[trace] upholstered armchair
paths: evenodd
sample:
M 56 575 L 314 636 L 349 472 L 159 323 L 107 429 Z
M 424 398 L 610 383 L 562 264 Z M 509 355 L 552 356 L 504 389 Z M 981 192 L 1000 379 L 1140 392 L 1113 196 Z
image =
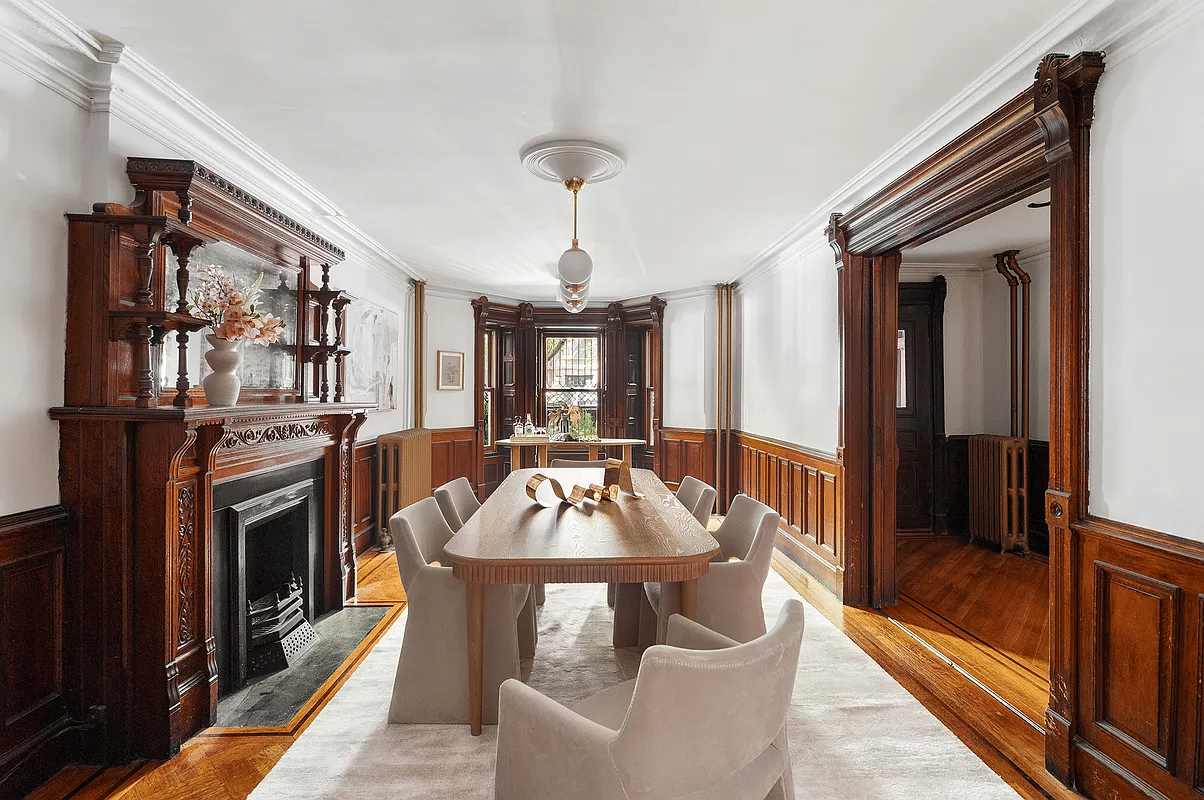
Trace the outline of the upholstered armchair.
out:
M 466 602 L 466 585 L 454 576 L 443 547 L 453 535 L 435 499 L 428 497 L 395 513 L 387 523 L 396 546 L 398 568 L 407 599 L 405 628 L 389 712 L 390 723 L 465 723 L 469 722 Z M 497 721 L 497 689 L 504 680 L 520 677 L 519 657 L 534 653 L 534 605 L 527 586 L 494 585 L 485 587 L 484 685 L 485 689 L 484 722 Z
M 650 647 L 643 655 L 637 678 L 606 690 L 568 708 L 517 681 L 507 680 L 501 687 L 494 800 L 530 800 L 570 798 L 585 800 L 653 800 L 688 797 L 692 800 L 794 800 L 786 725 L 804 626 L 804 607 L 798 599 L 787 599 L 771 632 L 742 645 L 675 614 L 669 624 L 667 645 Z
M 454 532 L 458 532 L 468 518 L 472 516 L 481 506 L 474 493 L 470 482 L 464 476 L 444 484 L 434 490 L 433 494 L 448 525 Z
M 709 628 L 739 641 L 749 641 L 765 633 L 762 590 L 769 568 L 780 515 L 771 508 L 741 493 L 733 500 L 721 525 L 713 534 L 720 546 L 720 552 L 713 560 L 707 573 L 698 579 L 697 620 Z M 640 645 L 651 644 L 649 614 L 655 614 L 655 643 L 663 642 L 669 617 L 680 610 L 680 585 L 676 583 L 646 583 L 643 588 L 649 604 L 641 606 Z
M 458 532 L 465 522 L 480 509 L 481 505 L 472 489 L 471 484 L 467 478 L 461 477 L 444 484 L 434 490 L 433 494 L 448 525 L 454 532 Z M 534 591 L 534 603 L 541 606 L 544 602 L 544 584 L 537 584 L 532 587 Z M 529 657 L 525 652 L 523 657 Z
M 617 647 L 640 644 L 646 646 L 655 642 L 655 612 L 646 601 L 644 586 L 638 583 L 615 584 L 608 584 L 608 603 L 615 611 L 612 633 L 612 644 Z M 680 481 L 675 497 L 698 521 L 704 528 L 708 526 L 717 496 L 716 490 L 704 482 L 688 475 Z M 644 625 L 654 631 L 640 638 L 641 616 L 645 618 Z
M 716 490 L 704 482 L 692 476 L 687 475 L 682 478 L 676 493 L 676 499 L 686 507 L 705 528 L 708 524 L 717 496 Z

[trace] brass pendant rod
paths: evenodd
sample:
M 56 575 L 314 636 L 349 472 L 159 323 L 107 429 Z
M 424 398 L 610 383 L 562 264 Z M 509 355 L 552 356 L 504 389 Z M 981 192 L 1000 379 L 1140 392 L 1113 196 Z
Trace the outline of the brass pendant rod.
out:
M 578 232 L 577 228 L 578 206 L 578 192 L 584 186 L 585 182 L 584 178 L 575 177 L 564 180 L 564 186 L 573 193 L 573 230 L 572 249 L 578 249 Z

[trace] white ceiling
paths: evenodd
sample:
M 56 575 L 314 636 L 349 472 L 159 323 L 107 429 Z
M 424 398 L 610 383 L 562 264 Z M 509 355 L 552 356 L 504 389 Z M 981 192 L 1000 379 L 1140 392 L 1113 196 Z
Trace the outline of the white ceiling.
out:
M 1049 188 L 1043 190 L 903 253 L 903 263 L 908 264 L 944 264 L 971 265 L 993 263 L 993 254 L 1015 249 L 1023 253 L 1048 247 L 1050 239 L 1050 220 L 1049 207 L 1030 208 L 1029 203 L 1046 204 L 1050 198 Z
M 959 0 L 846 0 L 840 3 L 775 0 L 668 2 L 661 0 L 415 0 L 411 1 L 221 0 L 193 3 L 140 0 L 50 0 L 80 26 L 130 46 L 342 208 L 351 220 L 433 283 L 537 301 L 555 296 L 555 262 L 571 239 L 571 195 L 525 171 L 518 157 L 524 143 L 550 134 L 599 140 L 618 146 L 628 157 L 625 173 L 580 193 L 580 243 L 595 259 L 594 300 L 622 298 L 729 280 L 843 185 L 1060 11 L 1064 0 L 1011 0 L 1001 4 Z

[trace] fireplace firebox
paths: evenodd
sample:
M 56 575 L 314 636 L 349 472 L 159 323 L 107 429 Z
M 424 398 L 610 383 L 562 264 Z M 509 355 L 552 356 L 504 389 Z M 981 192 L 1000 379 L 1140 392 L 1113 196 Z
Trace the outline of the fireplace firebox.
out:
M 318 461 L 214 487 L 214 630 L 217 653 L 219 697 L 227 696 L 256 676 L 288 667 L 318 641 L 311 624 L 323 610 L 322 499 L 322 462 Z

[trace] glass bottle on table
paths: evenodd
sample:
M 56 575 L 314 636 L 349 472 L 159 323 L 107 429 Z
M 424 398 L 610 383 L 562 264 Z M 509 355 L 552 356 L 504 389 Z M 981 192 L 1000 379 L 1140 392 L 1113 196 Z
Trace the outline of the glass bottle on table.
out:
M 534 435 L 535 431 L 530 412 L 526 415 L 526 419 L 524 427 L 524 434 L 528 436 Z
M 521 417 L 516 415 L 513 420 L 513 436 L 522 436 L 524 431 L 523 423 Z

